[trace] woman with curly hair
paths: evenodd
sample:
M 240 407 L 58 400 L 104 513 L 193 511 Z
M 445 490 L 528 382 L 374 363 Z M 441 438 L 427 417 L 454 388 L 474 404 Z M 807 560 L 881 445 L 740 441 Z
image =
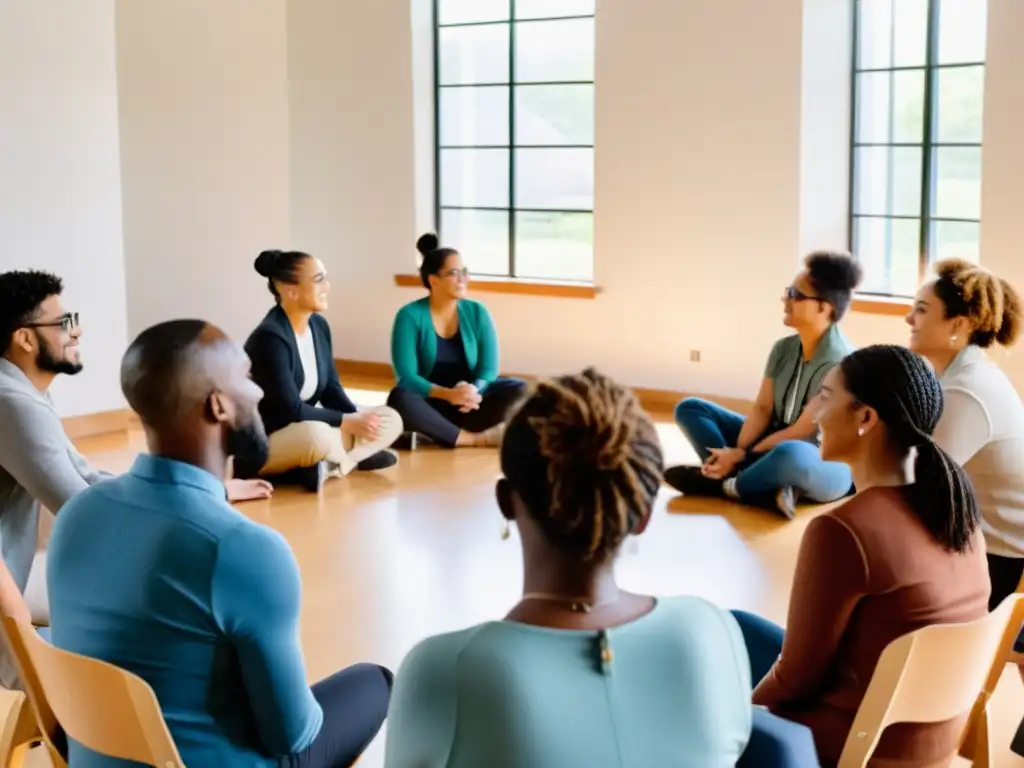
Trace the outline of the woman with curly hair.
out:
M 410 652 L 398 674 L 390 711 L 386 768 L 530 768 L 689 765 L 723 768 L 735 765 L 751 736 L 750 671 L 739 628 L 729 613 L 695 596 L 663 599 L 626 592 L 616 582 L 613 563 L 626 537 L 644 530 L 662 479 L 662 453 L 654 427 L 630 391 L 593 370 L 537 384 L 509 421 L 500 454 L 503 477 L 497 484 L 497 499 L 506 528 L 514 522 L 522 545 L 524 572 L 523 596 L 504 618 L 426 640 Z
M 984 352 L 996 344 L 1006 348 L 1015 343 L 1021 331 L 1022 309 L 1019 295 L 1006 281 L 973 264 L 960 260 L 945 260 L 936 265 L 936 277 L 921 288 L 907 320 L 911 328 L 909 348 L 927 358 L 941 381 L 946 406 L 935 432 L 935 440 L 966 470 L 975 488 L 981 512 L 992 587 L 990 610 L 1016 590 L 1024 571 L 1024 404 L 1008 377 Z

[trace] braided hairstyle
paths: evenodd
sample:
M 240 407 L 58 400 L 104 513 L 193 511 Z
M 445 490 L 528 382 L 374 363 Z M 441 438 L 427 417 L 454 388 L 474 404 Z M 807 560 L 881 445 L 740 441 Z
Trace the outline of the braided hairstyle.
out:
M 913 484 L 906 488 L 909 504 L 937 541 L 950 551 L 963 552 L 969 548 L 972 536 L 980 523 L 980 515 L 972 484 L 966 472 L 932 440 L 932 434 L 942 414 L 943 398 L 941 387 L 931 367 L 921 356 L 899 345 L 875 345 L 852 352 L 840 364 L 840 370 L 847 390 L 859 404 L 873 408 L 886 426 L 889 439 L 897 453 L 905 454 L 916 448 Z
M 962 259 L 948 259 L 939 262 L 935 268 L 937 279 L 933 285 L 933 290 L 944 306 L 946 319 L 964 316 L 970 320 L 974 328 L 968 342 L 986 349 L 994 343 L 1007 347 L 1015 343 L 1020 333 L 1022 322 L 1022 306 L 1020 297 L 1011 285 L 983 268 Z
M 600 562 L 613 557 L 623 541 L 650 512 L 662 479 L 663 455 L 654 425 L 641 408 L 633 392 L 590 367 L 582 373 L 536 383 L 509 422 L 501 448 L 501 470 L 553 546 L 588 561 Z

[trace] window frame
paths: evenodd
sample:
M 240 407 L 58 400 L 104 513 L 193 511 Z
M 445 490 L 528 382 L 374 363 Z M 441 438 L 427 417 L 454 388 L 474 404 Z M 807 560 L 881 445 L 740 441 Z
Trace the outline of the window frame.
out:
M 887 221 L 919 221 L 918 244 L 918 284 L 924 279 L 933 265 L 934 227 L 936 223 L 961 223 L 978 225 L 980 241 L 981 210 L 977 219 L 961 218 L 935 215 L 938 188 L 936 168 L 937 148 L 976 148 L 983 153 L 984 137 L 984 91 L 982 95 L 982 134 L 977 142 L 938 142 L 937 99 L 938 76 L 946 70 L 980 68 L 987 73 L 987 54 L 979 61 L 940 63 L 939 48 L 942 0 L 927 0 L 927 25 L 925 33 L 925 57 L 923 65 L 895 65 L 891 62 L 885 67 L 860 67 L 861 19 L 860 6 L 873 0 L 851 0 L 852 24 L 849 155 L 849 175 L 848 250 L 857 256 L 857 223 L 860 218 Z M 892 74 L 900 72 L 923 72 L 923 115 L 920 142 L 858 142 L 859 109 L 858 88 L 861 75 L 875 73 Z M 857 150 L 864 147 L 921 149 L 920 206 L 916 214 L 865 214 L 856 212 L 858 188 L 857 181 Z M 913 298 L 891 290 L 887 291 L 859 291 L 858 295 L 868 299 L 905 301 Z M 892 276 L 892 252 L 886 254 L 887 281 Z M 987 17 L 989 0 L 985 0 Z M 984 167 L 979 167 L 979 177 Z
M 440 0 L 432 0 L 433 76 L 434 221 L 437 234 L 443 241 L 442 218 L 444 210 L 506 213 L 508 217 L 508 259 L 505 274 L 481 273 L 481 277 L 491 281 L 518 281 L 534 283 L 593 285 L 593 279 L 551 279 L 518 275 L 516 267 L 517 213 L 562 214 L 590 215 L 593 233 L 594 215 L 593 200 L 589 209 L 569 209 L 520 207 L 516 206 L 516 159 L 518 150 L 589 150 L 595 152 L 595 138 L 590 144 L 520 145 L 516 143 L 516 88 L 539 86 L 589 86 L 595 89 L 595 80 L 559 80 L 518 82 L 516 78 L 516 31 L 518 25 L 523 24 L 578 20 L 594 20 L 596 30 L 596 7 L 594 13 L 522 18 L 516 19 L 516 0 L 509 0 L 509 14 L 507 19 L 442 24 L 440 20 Z M 508 145 L 443 145 L 441 138 L 441 98 L 444 88 L 482 88 L 487 87 L 508 87 Z M 442 29 L 508 25 L 508 82 L 491 82 L 442 84 L 440 40 Z M 442 205 L 442 151 L 459 149 L 482 150 L 503 150 L 508 152 L 508 206 Z M 595 249 L 591 244 L 591 265 Z

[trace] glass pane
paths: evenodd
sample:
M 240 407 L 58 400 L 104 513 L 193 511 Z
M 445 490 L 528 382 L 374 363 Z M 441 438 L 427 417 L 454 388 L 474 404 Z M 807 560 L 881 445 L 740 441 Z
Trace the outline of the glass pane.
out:
M 920 220 L 916 219 L 854 218 L 854 252 L 863 266 L 864 279 L 860 289 L 866 293 L 885 294 L 901 296 L 914 296 L 920 280 L 919 267 Z
M 509 150 L 497 149 L 480 150 L 472 149 L 447 149 L 440 152 L 440 205 L 446 206 L 489 207 L 509 207 Z
M 594 151 L 590 149 L 519 149 L 515 154 L 516 174 L 516 208 L 530 208 L 572 210 L 592 210 L 594 186 Z
M 940 218 L 979 219 L 981 214 L 981 148 L 940 147 L 934 149 L 936 186 L 933 216 Z
M 552 213 L 518 212 L 516 216 L 516 276 L 526 278 L 591 282 L 593 278 L 593 213 Z
M 590 145 L 594 144 L 594 85 L 549 86 L 528 85 L 515 87 L 516 109 L 516 134 L 515 141 L 517 145 L 560 145 L 565 144 Z
M 855 214 L 910 216 L 919 215 L 921 210 L 922 152 L 921 148 L 887 147 L 861 147 L 855 149 Z
M 508 20 L 510 16 L 510 0 L 438 0 L 438 24 L 451 24 Z
M 594 19 L 576 19 L 575 20 L 527 22 L 516 24 L 516 67 L 515 78 L 517 82 L 579 81 L 592 81 L 594 77 Z
M 459 251 L 471 275 L 508 276 L 509 262 L 509 213 L 501 211 L 457 210 L 441 209 L 441 241 Z
M 464 87 L 439 89 L 440 142 L 442 146 L 503 145 L 509 145 L 509 107 L 507 86 L 483 87 Z
M 439 85 L 477 83 L 507 83 L 509 79 L 509 24 L 494 24 L 492 25 L 443 28 L 439 30 Z
M 939 20 L 938 63 L 943 64 L 985 61 L 987 32 L 987 0 L 937 0 L 939 4 Z
M 942 143 L 981 143 L 984 87 L 984 66 L 976 67 L 960 67 L 937 70 L 937 142 Z
M 861 143 L 919 143 L 923 142 L 924 120 L 924 70 L 917 71 L 875 72 L 857 74 L 857 131 L 856 142 Z
M 932 221 L 932 262 L 948 258 L 963 258 L 978 264 L 979 258 L 980 224 L 972 222 L 962 222 Z
M 878 69 L 882 68 L 925 65 L 927 56 L 928 0 L 857 0 L 858 14 L 858 40 L 857 69 Z
M 517 19 L 550 18 L 568 16 L 595 15 L 595 0 L 516 0 L 515 14 Z

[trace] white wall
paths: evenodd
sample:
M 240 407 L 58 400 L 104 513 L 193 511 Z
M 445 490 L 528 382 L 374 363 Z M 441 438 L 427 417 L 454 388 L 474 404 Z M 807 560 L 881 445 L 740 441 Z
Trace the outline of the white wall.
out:
M 595 301 L 484 294 L 500 327 L 504 369 L 543 373 L 595 364 L 634 384 L 743 397 L 754 393 L 770 342 L 782 334 L 779 297 L 807 249 L 847 246 L 850 18 L 848 0 L 719 0 L 712 4 L 665 0 L 599 0 L 597 30 L 596 281 L 605 292 Z M 334 297 L 330 313 L 339 357 L 386 362 L 392 311 L 420 293 L 392 286 L 392 275 L 414 269 L 414 240 L 423 224 L 429 193 L 418 165 L 433 126 L 420 107 L 429 96 L 420 44 L 421 3 L 339 3 L 328 0 L 288 0 L 292 173 L 291 222 L 294 241 L 315 250 L 334 270 Z M 1024 112 L 1015 96 L 1024 75 L 1024 57 L 1010 33 L 1024 22 L 1024 2 L 990 0 L 991 33 L 985 122 L 985 190 L 982 233 L 984 263 L 1024 288 L 1024 261 L 1016 256 L 1014 210 L 1024 191 Z M 844 327 L 856 344 L 907 341 L 901 317 L 851 313 Z M 1024 387 L 1024 366 L 1009 358 L 1007 369 Z M 688 362 L 692 349 L 702 350 L 701 363 Z
M 117 43 L 129 328 L 133 335 L 151 324 L 176 317 L 199 317 L 218 324 L 230 334 L 242 340 L 272 303 L 264 283 L 251 268 L 260 249 L 289 246 L 288 103 L 285 0 L 117 0 Z
M 53 391 L 61 415 L 70 416 L 124 407 L 119 382 L 120 361 L 126 342 L 125 280 L 122 243 L 113 0 L 0 0 L 0 270 L 35 268 L 56 272 L 65 280 L 65 306 L 81 313 L 85 333 L 81 347 L 86 369 L 76 377 L 59 377 Z

